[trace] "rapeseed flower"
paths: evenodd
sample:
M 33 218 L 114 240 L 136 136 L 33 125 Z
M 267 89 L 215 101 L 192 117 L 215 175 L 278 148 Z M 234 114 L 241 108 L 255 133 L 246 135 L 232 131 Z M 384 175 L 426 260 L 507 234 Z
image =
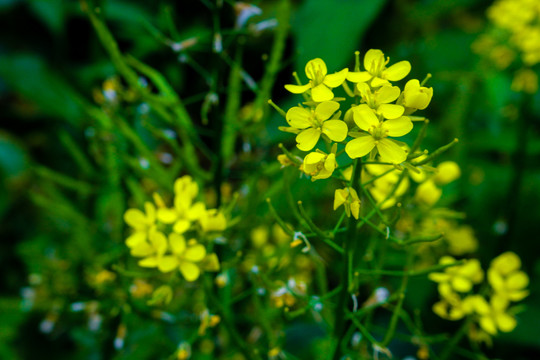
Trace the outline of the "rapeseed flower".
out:
M 403 106 L 395 104 L 389 104 L 399 98 L 401 91 L 397 86 L 384 85 L 375 91 L 372 91 L 371 87 L 366 83 L 358 83 L 357 88 L 361 95 L 363 101 L 371 108 L 375 110 L 377 114 L 381 115 L 386 119 L 394 119 L 402 116 L 405 110 Z
M 478 320 L 480 327 L 490 335 L 496 335 L 498 331 L 507 332 L 511 332 L 517 326 L 517 322 L 515 318 L 507 312 L 509 303 L 507 299 L 496 295 L 492 296 L 489 303 L 485 299 L 485 298 L 479 295 L 475 295 L 471 297 L 471 302 L 475 312 L 479 316 Z
M 159 264 L 159 270 L 163 272 L 169 272 L 177 268 L 178 268 L 185 279 L 190 282 L 197 280 L 201 273 L 201 269 L 199 263 L 206 257 L 206 250 L 204 246 L 198 243 L 192 238 L 188 243 L 183 236 L 172 232 L 169 236 L 169 245 L 172 254 L 161 258 Z
M 410 114 L 417 110 L 424 110 L 429 104 L 432 98 L 433 94 L 433 89 L 421 86 L 419 80 L 415 79 L 410 79 L 406 84 L 402 93 L 401 97 L 398 101 L 398 104 L 403 105 L 406 109 L 406 114 Z
M 315 109 L 308 109 L 301 107 L 294 107 L 289 110 L 286 115 L 286 119 L 292 129 L 284 131 L 298 132 L 296 139 L 298 148 L 303 151 L 309 151 L 314 148 L 322 134 L 326 135 L 330 140 L 338 142 L 345 140 L 348 129 L 346 124 L 343 120 L 333 119 L 329 120 L 332 115 L 339 109 L 339 103 L 332 101 L 324 101 L 317 105 Z
M 367 104 L 362 104 L 354 108 L 353 113 L 353 118 L 358 128 L 368 133 L 356 132 L 350 132 L 348 134 L 356 138 L 348 142 L 345 148 L 346 153 L 353 159 L 361 157 L 376 149 L 380 156 L 382 161 L 398 164 L 406 160 L 407 156 L 407 152 L 401 147 L 399 142 L 388 138 L 388 136 L 399 137 L 408 134 L 414 126 L 408 117 L 404 116 L 394 119 L 380 121 L 371 108 Z
M 334 197 L 334 210 L 343 205 L 346 213 L 349 218 L 352 214 L 355 219 L 359 219 L 359 213 L 361 202 L 355 189 L 351 187 L 346 187 L 342 189 L 336 189 Z
M 407 61 L 401 61 L 387 68 L 386 66 L 390 60 L 389 58 L 385 59 L 384 53 L 380 50 L 376 49 L 371 49 L 364 55 L 364 65 L 365 71 L 355 72 L 349 72 L 347 75 L 347 80 L 357 83 L 362 82 L 367 82 L 374 88 L 389 84 L 392 81 L 399 81 L 409 74 L 411 67 L 410 63 Z
M 333 173 L 336 167 L 338 166 L 336 160 L 336 153 L 337 147 L 335 143 L 329 155 L 318 149 L 317 150 L 306 155 L 301 168 L 303 172 L 312 177 L 312 181 L 329 178 Z
M 295 94 L 301 94 L 310 90 L 312 100 L 316 102 L 321 102 L 331 100 L 335 97 L 331 89 L 340 86 L 344 82 L 348 72 L 348 69 L 344 69 L 334 74 L 328 74 L 327 67 L 324 61 L 319 58 L 317 58 L 310 61 L 306 64 L 305 71 L 306 75 L 309 79 L 309 83 L 305 85 L 285 85 L 285 88 L 289 91 Z
M 463 293 L 469 292 L 473 287 L 474 284 L 478 284 L 483 280 L 484 274 L 479 261 L 476 259 L 471 259 L 466 261 L 463 265 L 452 266 L 445 269 L 443 273 L 436 272 L 428 274 L 429 279 L 438 283 L 439 284 L 438 288 L 442 298 L 447 296 L 455 291 Z M 452 256 L 443 256 L 438 263 L 442 265 L 452 264 L 456 261 Z
M 512 252 L 505 252 L 492 260 L 490 268 L 488 270 L 487 275 L 489 283 L 497 295 L 511 301 L 519 301 L 526 297 L 529 293 L 526 289 L 529 283 L 529 279 L 526 273 L 520 270 L 521 264 L 519 256 Z
M 145 213 L 138 209 L 132 208 L 127 210 L 124 215 L 124 221 L 136 231 L 126 239 L 126 244 L 130 247 L 134 246 L 139 243 L 146 241 L 148 232 L 156 227 L 156 207 L 150 202 L 145 202 L 144 206 L 145 208 Z

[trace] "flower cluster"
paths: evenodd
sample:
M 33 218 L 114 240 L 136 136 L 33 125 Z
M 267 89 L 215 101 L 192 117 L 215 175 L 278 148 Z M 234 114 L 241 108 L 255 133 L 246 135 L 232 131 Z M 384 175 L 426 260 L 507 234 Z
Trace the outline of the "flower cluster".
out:
M 174 203 L 172 207 L 167 207 L 160 194 L 154 193 L 154 202 L 146 202 L 144 206 L 145 212 L 135 208 L 128 209 L 124 215 L 124 220 L 133 230 L 132 234 L 126 239 L 126 244 L 129 248 L 132 256 L 141 258 L 138 263 L 140 267 L 156 268 L 160 271 L 166 273 L 178 269 L 187 281 L 196 281 L 202 270 L 219 271 L 219 262 L 215 253 L 208 253 L 205 246 L 194 237 L 201 239 L 209 232 L 220 232 L 226 229 L 226 220 L 224 214 L 216 209 L 207 209 L 204 203 L 196 200 L 199 192 L 199 186 L 188 175 L 176 180 L 174 186 Z
M 473 291 L 473 286 L 481 283 L 484 279 L 484 273 L 477 259 L 466 260 L 463 265 L 449 266 L 442 272 L 429 274 L 429 278 L 438 283 L 438 290 L 442 300 L 433 305 L 433 311 L 441 317 L 450 320 L 458 320 L 470 316 L 479 325 L 479 329 L 471 328 L 470 335 L 472 339 L 490 341 L 490 336 L 495 335 L 499 332 L 511 332 L 517 325 L 514 309 L 510 308 L 510 303 L 522 300 L 528 295 L 527 287 L 529 282 L 528 276 L 522 271 L 520 258 L 514 252 L 506 252 L 493 259 L 487 272 L 487 282 L 490 288 L 488 301 L 483 293 L 479 294 Z M 456 262 L 454 258 L 446 256 L 440 259 L 440 265 L 451 265 Z
M 540 62 L 540 4 L 535 0 L 497 0 L 487 9 L 487 16 L 493 26 L 491 30 L 481 35 L 473 45 L 473 50 L 489 59 L 501 70 L 507 68 L 518 58 L 523 66 L 515 72 L 512 84 L 512 90 L 520 92 L 535 93 L 538 89 L 538 74 L 530 68 Z
M 391 66 L 381 50 L 371 49 L 364 55 L 362 71 L 360 65 L 359 52 L 356 53 L 356 63 L 354 71 L 346 69 L 329 75 L 325 62 L 318 58 L 308 62 L 305 69 L 306 76 L 309 80 L 309 84 L 285 85 L 287 90 L 304 96 L 305 101 L 297 106 L 291 108 L 284 114 L 289 127 L 280 127 L 280 130 L 296 134 L 297 149 L 308 153 L 300 160 L 289 153 L 280 156 L 279 160 L 284 166 L 297 164 L 302 172 L 311 177 L 313 181 L 332 177 L 338 165 L 338 158 L 344 151 L 350 160 L 367 156 L 370 160 L 385 163 L 392 167 L 403 163 L 407 160 L 409 148 L 405 143 L 392 139 L 406 135 L 413 129 L 413 120 L 423 120 L 423 118 L 411 116 L 415 111 L 425 109 L 430 103 L 433 93 L 432 88 L 424 87 L 420 81 L 415 79 L 409 80 L 402 89 L 392 83 L 404 79 L 412 68 L 408 61 L 401 61 Z M 358 216 L 359 201 L 348 188 L 336 191 L 335 209 L 343 204 L 348 215 Z M 345 105 L 345 99 L 334 95 L 335 89 L 341 85 L 352 100 L 351 105 Z M 321 139 L 327 144 L 325 150 L 317 148 Z

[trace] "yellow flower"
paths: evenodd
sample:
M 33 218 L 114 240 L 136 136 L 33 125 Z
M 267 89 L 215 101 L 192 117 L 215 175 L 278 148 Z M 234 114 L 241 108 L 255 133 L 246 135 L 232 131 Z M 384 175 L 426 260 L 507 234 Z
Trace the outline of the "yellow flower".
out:
M 359 219 L 359 213 L 361 202 L 355 189 L 350 187 L 347 187 L 343 189 L 335 189 L 334 206 L 334 210 L 335 210 L 342 205 L 344 206 L 347 216 L 350 217 L 351 213 L 355 219 Z
M 133 234 L 126 239 L 126 243 L 128 247 L 132 247 L 139 243 L 146 241 L 147 239 L 148 232 L 156 226 L 156 210 L 154 205 L 150 202 L 146 202 L 144 206 L 145 208 L 144 214 L 141 210 L 132 208 L 127 210 L 124 215 L 124 219 L 127 224 L 135 230 Z
M 201 227 L 204 232 L 217 232 L 225 230 L 227 225 L 225 216 L 222 212 L 216 209 L 208 209 L 210 210 L 205 210 L 199 218 L 199 223 Z
M 178 268 L 185 279 L 190 282 L 197 280 L 200 275 L 201 271 L 199 263 L 206 257 L 206 250 L 203 245 L 197 243 L 195 239 L 191 239 L 187 244 L 184 237 L 175 233 L 171 233 L 169 236 L 169 243 L 172 254 L 162 257 L 159 266 L 160 271 L 164 272 L 168 272 Z
M 369 153 L 376 147 L 382 161 L 398 164 L 406 160 L 407 154 L 405 150 L 394 140 L 386 138 L 389 136 L 398 137 L 405 135 L 411 131 L 413 127 L 411 120 L 407 117 L 403 116 L 396 119 L 392 119 L 384 121 L 380 121 L 371 109 L 365 103 L 354 108 L 353 117 L 356 124 L 360 129 L 368 133 L 352 132 L 348 134 L 356 138 L 347 143 L 345 150 L 349 157 L 355 158 L 361 157 Z
M 362 97 L 362 101 L 366 103 L 371 108 L 375 110 L 380 115 L 387 119 L 394 119 L 402 116 L 405 110 L 404 106 L 393 104 L 389 104 L 399 98 L 400 94 L 400 89 L 396 86 L 384 85 L 374 92 L 372 91 L 370 86 L 366 83 L 358 83 L 357 88 Z
M 522 92 L 530 94 L 535 94 L 538 90 L 538 76 L 533 70 L 524 68 L 517 71 L 514 75 L 511 86 L 511 89 L 516 92 Z
M 514 252 L 505 252 L 493 260 L 487 274 L 489 283 L 497 295 L 512 301 L 519 301 L 526 297 L 529 293 L 526 289 L 529 283 L 529 279 L 526 273 L 520 270 L 521 264 L 520 258 Z
M 298 148 L 303 151 L 309 151 L 314 148 L 322 133 L 333 141 L 340 142 L 346 138 L 348 129 L 344 121 L 336 119 L 328 120 L 339 108 L 339 103 L 332 101 L 325 101 L 317 105 L 316 109 L 308 109 L 301 107 L 294 107 L 289 110 L 286 115 L 286 120 L 292 128 L 300 130 L 296 138 Z
M 198 194 L 199 191 L 197 183 L 193 181 L 190 176 L 183 176 L 175 181 L 174 187 L 175 195 L 173 208 L 162 207 L 158 209 L 157 214 L 158 220 L 165 224 L 173 224 L 173 231 L 180 234 L 184 233 L 191 227 L 191 223 L 199 218 L 204 214 L 205 208 L 204 203 L 200 202 L 193 203 L 193 201 Z
M 499 330 L 503 332 L 511 332 L 517 325 L 516 319 L 511 315 L 506 312 L 509 304 L 508 300 L 502 297 L 496 295 L 492 296 L 489 303 L 480 295 L 473 296 L 471 301 L 473 305 L 475 313 L 479 316 L 479 325 L 483 330 L 492 335 L 496 335 Z
M 462 300 L 458 294 L 454 293 L 449 293 L 440 301 L 434 304 L 432 309 L 434 313 L 441 317 L 441 318 L 454 321 L 455 320 L 459 320 L 469 314 L 473 312 L 474 308 L 473 305 L 472 296 L 468 296 Z
M 429 279 L 438 283 L 439 283 L 438 290 L 443 298 L 450 296 L 455 291 L 463 293 L 468 292 L 472 289 L 473 284 L 479 284 L 483 279 L 483 271 L 478 260 L 476 259 L 471 259 L 466 261 L 463 265 L 454 266 L 446 268 L 442 273 L 435 272 L 428 275 Z M 449 264 L 456 262 L 455 258 L 448 256 L 443 256 L 438 263 L 442 265 Z
M 389 208 L 395 205 L 397 201 L 397 199 L 405 193 L 409 187 L 410 182 L 408 178 L 404 178 L 394 192 L 393 196 L 389 197 L 388 196 L 393 190 L 400 178 L 401 171 L 396 170 L 392 165 L 374 164 L 370 164 L 363 168 L 367 171 L 363 172 L 363 179 L 369 180 L 373 177 L 377 177 L 373 182 L 371 187 L 369 189 L 370 193 L 377 202 L 377 206 L 382 210 Z M 384 175 L 383 174 L 391 169 L 392 171 Z
M 162 232 L 155 230 L 149 231 L 148 241 L 141 242 L 132 247 L 131 248 L 131 254 L 136 257 L 144 257 L 138 262 L 139 266 L 146 267 L 158 267 L 160 271 L 164 271 L 161 267 L 162 264 L 161 261 L 168 248 L 167 244 L 167 240 L 165 236 Z
M 407 108 L 407 114 L 410 114 L 416 110 L 422 110 L 426 108 L 429 104 L 433 95 L 433 89 L 421 86 L 419 80 L 413 79 L 407 82 L 403 91 L 402 96 L 398 102 L 400 104 Z
M 289 91 L 296 94 L 301 94 L 311 89 L 311 96 L 313 101 L 318 102 L 328 101 L 333 99 L 334 95 L 331 89 L 339 86 L 344 82 L 348 72 L 348 69 L 344 69 L 336 73 L 328 75 L 326 64 L 322 59 L 317 58 L 307 62 L 305 69 L 306 76 L 310 79 L 308 84 L 304 85 L 285 85 L 285 88 Z
M 432 180 L 427 180 L 421 184 L 417 187 L 415 195 L 415 199 L 418 203 L 430 206 L 434 205 L 440 198 L 442 194 L 442 190 L 436 186 Z
M 330 154 L 327 154 L 317 149 L 316 152 L 312 152 L 306 155 L 303 164 L 301 168 L 306 174 L 311 176 L 313 181 L 320 179 L 325 179 L 330 177 L 333 173 L 337 165 L 335 153 L 337 148 L 335 143 Z
M 350 72 L 347 76 L 347 80 L 357 83 L 360 82 L 370 82 L 371 87 L 379 87 L 383 85 L 389 84 L 390 81 L 398 81 L 407 76 L 411 69 L 411 64 L 407 61 L 401 61 L 387 68 L 386 66 L 389 62 L 389 58 L 385 59 L 384 54 L 381 50 L 375 49 L 371 49 L 365 54 L 364 61 L 364 67 L 366 71 L 354 72 Z
M 478 247 L 478 242 L 475 236 L 472 227 L 466 225 L 455 227 L 449 226 L 444 232 L 445 238 L 448 244 L 448 251 L 450 254 L 460 256 L 468 253 L 472 253 L 476 251 Z
M 452 161 L 446 161 L 439 164 L 436 169 L 437 171 L 433 177 L 434 182 L 438 185 L 445 185 L 459 178 L 461 174 L 460 168 L 458 164 Z

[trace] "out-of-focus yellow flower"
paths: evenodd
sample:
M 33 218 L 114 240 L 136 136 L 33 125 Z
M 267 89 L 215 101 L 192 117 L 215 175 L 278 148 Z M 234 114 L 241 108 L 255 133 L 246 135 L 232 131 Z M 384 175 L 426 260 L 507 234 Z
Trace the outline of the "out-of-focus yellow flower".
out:
M 479 261 L 476 259 L 471 259 L 466 261 L 463 265 L 459 265 L 446 268 L 443 272 L 435 272 L 428 275 L 429 279 L 438 283 L 438 290 L 442 297 L 447 297 L 455 291 L 463 293 L 468 292 L 472 289 L 473 285 L 479 283 L 483 280 L 484 274 Z M 439 264 L 443 265 L 455 263 L 457 261 L 452 257 L 448 256 L 444 256 L 440 259 Z
M 311 176 L 312 181 L 329 178 L 333 173 L 337 165 L 335 153 L 336 153 L 337 147 L 335 143 L 329 155 L 317 149 L 316 152 L 312 152 L 306 155 L 303 162 L 302 169 L 306 174 Z
M 528 296 L 529 292 L 526 288 L 529 283 L 529 279 L 526 273 L 520 270 L 521 262 L 519 256 L 512 252 L 506 252 L 493 259 L 487 273 L 489 283 L 495 292 L 500 297 L 505 298 L 511 301 L 518 301 Z
M 421 86 L 419 80 L 415 79 L 410 79 L 406 84 L 403 92 L 401 97 L 398 101 L 398 104 L 403 105 L 407 109 L 406 112 L 408 115 L 417 110 L 422 110 L 426 108 L 429 104 L 432 98 L 433 94 L 433 89 Z
M 478 241 L 474 235 L 474 232 L 471 226 L 463 225 L 458 227 L 454 226 L 448 226 L 444 231 L 444 235 L 446 240 L 448 244 L 448 252 L 453 255 L 460 256 L 467 254 L 472 253 L 476 251 L 478 247 Z
M 506 312 L 509 304 L 508 300 L 502 297 L 496 295 L 492 296 L 489 303 L 481 295 L 473 295 L 471 301 L 475 312 L 479 317 L 479 326 L 490 335 L 496 335 L 498 331 L 507 332 L 511 332 L 517 325 L 516 319 L 511 315 Z
M 252 230 L 250 235 L 252 244 L 256 248 L 260 248 L 265 245 L 268 241 L 269 237 L 269 230 L 267 226 L 262 225 L 257 227 Z
M 191 239 L 187 244 L 184 237 L 175 233 L 171 233 L 169 236 L 169 244 L 171 249 L 172 255 L 162 256 L 158 265 L 159 270 L 163 272 L 168 272 L 178 268 L 185 279 L 190 282 L 197 280 L 201 272 L 199 263 L 206 257 L 206 250 L 203 245 L 197 243 L 195 239 Z
M 289 91 L 295 94 L 301 94 L 311 90 L 311 96 L 313 101 L 318 102 L 328 101 L 333 99 L 334 95 L 331 89 L 339 86 L 344 82 L 348 72 L 348 69 L 344 69 L 336 73 L 329 75 L 327 69 L 325 62 L 321 58 L 317 58 L 310 61 L 306 64 L 305 71 L 306 75 L 309 79 L 309 83 L 305 85 L 285 85 L 285 88 Z
M 418 186 L 416 190 L 415 196 L 415 200 L 419 203 L 429 206 L 433 206 L 440 198 L 442 194 L 442 190 L 436 186 L 432 180 L 427 180 Z
M 452 292 L 446 295 L 442 300 L 438 302 L 433 305 L 433 312 L 439 316 L 444 319 L 455 321 L 455 320 L 459 320 L 468 315 L 472 313 L 474 309 L 472 298 L 472 296 L 467 296 L 462 300 L 458 294 Z
M 461 176 L 461 172 L 460 168 L 458 164 L 452 161 L 444 161 L 438 165 L 436 169 L 437 171 L 433 177 L 434 182 L 438 185 L 445 185 L 457 179 Z
M 397 137 L 404 136 L 412 130 L 413 125 L 410 119 L 404 116 L 394 119 L 384 121 L 380 121 L 370 107 L 365 104 L 362 104 L 354 108 L 353 113 L 354 120 L 359 129 L 366 131 L 368 133 L 358 132 L 350 132 L 348 134 L 356 138 L 348 142 L 345 148 L 346 153 L 353 159 L 361 157 L 369 153 L 376 148 L 382 160 L 396 164 L 406 161 L 407 153 L 395 140 L 387 138 L 388 136 Z
M 127 210 L 124 215 L 124 221 L 136 231 L 126 239 L 127 246 L 131 248 L 139 243 L 146 241 L 148 233 L 150 230 L 155 228 L 156 224 L 156 210 L 154 205 L 150 202 L 145 202 L 145 213 L 138 209 L 132 208 Z
M 376 49 L 371 49 L 364 55 L 364 67 L 366 71 L 354 72 L 349 72 L 347 76 L 348 80 L 355 83 L 362 82 L 370 82 L 371 87 L 379 87 L 383 85 L 389 84 L 390 81 L 399 81 L 409 74 L 411 67 L 410 63 L 407 61 L 401 61 L 387 68 L 386 66 L 390 60 L 388 57 L 385 61 L 384 53 L 380 50 Z
M 289 110 L 286 115 L 286 119 L 290 126 L 295 130 L 300 130 L 296 138 L 298 148 L 303 151 L 309 151 L 314 148 L 322 134 L 326 135 L 331 141 L 341 142 L 346 138 L 348 129 L 344 121 L 337 119 L 333 119 L 329 120 L 332 115 L 339 109 L 339 103 L 332 101 L 324 101 L 317 105 L 316 109 L 308 109 L 301 107 L 294 107 Z
M 517 71 L 514 75 L 511 86 L 511 89 L 516 92 L 522 92 L 530 94 L 535 94 L 538 90 L 538 75 L 531 69 L 524 68 Z
M 220 322 L 222 318 L 218 315 L 216 315 L 210 314 L 208 309 L 204 309 L 200 315 L 201 324 L 200 325 L 198 331 L 198 335 L 201 336 L 205 335 L 207 329 L 210 328 L 217 326 Z
M 377 177 L 369 188 L 370 193 L 377 202 L 377 206 L 382 210 L 392 207 L 397 203 L 397 199 L 405 193 L 409 187 L 410 183 L 408 178 L 403 178 L 395 190 L 393 194 L 391 194 L 400 178 L 401 171 L 396 170 L 392 165 L 374 164 L 369 164 L 364 167 L 366 171 L 363 174 L 362 178 L 368 180 L 373 177 Z
M 161 270 L 162 259 L 167 250 L 167 240 L 165 236 L 162 232 L 155 230 L 151 230 L 148 236 L 148 241 L 141 242 L 136 244 L 135 246 L 131 247 L 131 254 L 136 257 L 142 257 L 138 264 L 143 267 L 157 267 Z
M 335 210 L 342 205 L 344 206 L 347 215 L 349 218 L 352 214 L 355 219 L 359 219 L 359 213 L 361 202 L 355 189 L 351 187 L 347 187 L 342 189 L 336 189 L 334 199 L 334 210 Z
M 203 202 L 193 202 L 199 191 L 197 183 L 193 181 L 190 176 L 183 176 L 175 181 L 174 187 L 175 195 L 173 208 L 158 208 L 157 215 L 158 220 L 165 224 L 173 224 L 173 230 L 177 233 L 182 234 L 190 228 L 192 222 L 201 218 L 205 212 L 205 206 Z
M 225 216 L 222 212 L 217 209 L 210 209 L 202 212 L 202 214 L 199 218 L 199 222 L 203 231 L 206 232 L 217 232 L 222 231 L 226 229 L 227 223 Z

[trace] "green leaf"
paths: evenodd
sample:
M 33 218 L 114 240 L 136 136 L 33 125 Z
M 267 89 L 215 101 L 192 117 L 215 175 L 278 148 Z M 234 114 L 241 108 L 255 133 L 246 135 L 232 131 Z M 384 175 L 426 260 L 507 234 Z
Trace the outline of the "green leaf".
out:
M 291 31 L 295 38 L 298 51 L 298 56 L 296 60 L 296 69 L 303 69 L 308 60 L 319 57 L 323 58 L 327 65 L 330 73 L 338 70 L 354 58 L 354 53 L 358 48 L 364 34 L 372 22 L 379 13 L 386 1 L 382 0 L 343 0 L 339 1 L 325 0 L 307 0 L 298 10 L 293 18 Z

